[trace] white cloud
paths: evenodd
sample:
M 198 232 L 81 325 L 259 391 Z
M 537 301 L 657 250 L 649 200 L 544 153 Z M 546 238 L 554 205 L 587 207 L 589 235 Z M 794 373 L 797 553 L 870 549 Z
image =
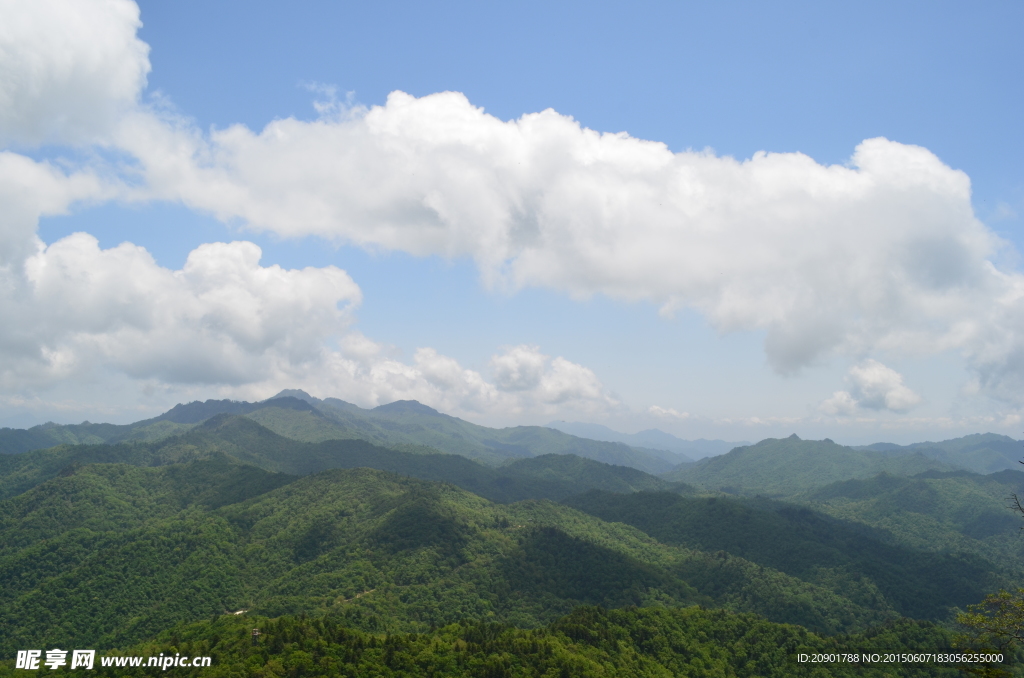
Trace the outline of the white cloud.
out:
M 430 349 L 420 349 L 411 365 L 386 357 L 384 347 L 350 330 L 348 314 L 336 305 L 358 303 L 358 287 L 338 268 L 291 271 L 261 266 L 251 243 L 201 246 L 181 272 L 161 268 L 141 249 L 128 244 L 106 251 L 82 234 L 43 248 L 33 233 L 40 215 L 64 212 L 76 202 L 113 198 L 180 200 L 195 209 L 288 237 L 316 236 L 376 249 L 475 259 L 485 283 L 506 290 L 542 285 L 580 298 L 595 294 L 656 302 L 665 314 L 695 308 L 719 331 L 764 330 L 767 358 L 780 373 L 794 372 L 831 353 L 927 355 L 953 349 L 963 352 L 981 390 L 1019 404 L 1024 388 L 1024 275 L 997 270 L 990 260 L 1003 243 L 972 214 L 969 179 L 922 148 L 880 139 L 863 141 L 845 166 L 825 166 L 800 153 L 759 153 L 744 162 L 702 151 L 673 153 L 664 144 L 585 129 L 570 117 L 549 110 L 502 122 L 452 91 L 419 98 L 395 91 L 384 106 L 352 109 L 320 85 L 319 121 L 276 120 L 257 133 L 239 124 L 209 133 L 137 105 L 149 69 L 148 46 L 137 38 L 138 7 L 128 0 L 0 0 L 0 140 L 17 144 L 98 142 L 134 156 L 138 166 L 63 170 L 7 152 L 0 154 L 0 262 L 6 287 L 0 302 L 7 330 L 0 331 L 0 377 L 5 385 L 42 383 L 100 368 L 147 379 L 262 389 L 301 378 L 335 381 L 366 403 L 397 395 L 476 410 L 617 406 L 591 370 L 523 345 L 492 359 L 493 382 Z M 822 404 L 838 413 L 861 407 L 905 412 L 920 400 L 890 368 L 870 360 L 850 369 L 850 387 Z M 134 171 L 130 182 L 100 178 Z
M 539 347 L 522 345 L 508 349 L 504 354 L 494 357 L 491 362 L 491 368 L 494 375 L 496 386 L 503 391 L 523 391 L 537 388 L 541 382 L 549 357 L 540 353 Z
M 1019 289 L 1024 289 L 1024 277 L 997 271 L 989 260 L 1002 243 L 973 216 L 968 176 L 950 168 L 925 149 L 877 138 L 859 144 L 848 166 L 824 166 L 799 153 L 759 153 L 744 162 L 703 152 L 672 153 L 662 144 L 618 134 L 598 134 L 551 110 L 505 122 L 474 108 L 463 95 L 450 92 L 417 98 L 395 91 L 384 105 L 309 121 L 276 120 L 258 133 L 238 125 L 208 135 L 143 114 L 122 129 L 121 144 L 139 157 L 152 196 L 183 201 L 226 220 L 241 219 L 250 227 L 292 237 L 315 236 L 420 255 L 467 256 L 476 260 L 486 284 L 511 290 L 532 285 L 554 288 L 579 297 L 595 294 L 657 302 L 667 315 L 682 307 L 696 308 L 720 331 L 765 330 L 768 360 L 781 373 L 793 372 L 834 351 L 854 355 L 879 350 L 919 356 L 957 348 L 973 356 L 1003 356 L 1018 343 Z
M 837 391 L 829 398 L 822 402 L 819 408 L 824 414 L 849 416 L 855 414 L 859 407 L 875 410 L 884 410 L 900 413 L 906 412 L 921 403 L 921 397 L 904 384 L 902 374 L 875 360 L 869 359 L 849 368 L 847 379 L 851 385 L 851 391 Z
M 689 418 L 690 414 L 687 412 L 680 412 L 672 408 L 665 408 L 656 405 L 648 407 L 648 412 L 656 417 L 670 419 L 679 419 L 684 420 Z
M 9 267 L 20 268 L 27 257 L 33 254 L 40 245 L 36 232 L 40 216 L 64 214 L 74 203 L 105 198 L 115 195 L 116 189 L 88 170 L 68 174 L 48 163 L 34 161 L 24 156 L 0 150 L 0 268 Z
M 847 391 L 835 391 L 832 396 L 821 403 L 819 409 L 824 413 L 830 415 L 841 415 L 848 416 L 855 413 L 858 404 L 856 399 Z
M 4 282 L 4 328 L 0 333 L 3 355 L 0 380 L 7 388 L 33 387 L 110 368 L 138 379 L 156 378 L 167 383 L 243 384 L 264 379 L 281 365 L 319 362 L 327 341 L 348 327 L 348 308 L 360 302 L 360 290 L 344 271 L 333 267 L 293 270 L 259 266 L 260 248 L 247 242 L 205 244 L 193 251 L 180 272 L 159 267 L 146 250 L 128 243 L 103 251 L 91 235 L 74 234 L 40 250 L 25 261 L 22 272 L 9 271 Z
M 878 410 L 886 409 L 898 412 L 907 411 L 921 402 L 920 396 L 904 385 L 902 375 L 878 361 L 870 359 L 850 368 L 849 377 L 860 406 Z
M 501 384 L 501 366 L 519 362 L 533 365 L 532 381 L 509 391 L 431 348 L 418 349 L 411 364 L 393 358 L 389 349 L 352 330 L 352 311 L 361 301 L 361 291 L 345 272 L 332 266 L 294 270 L 259 265 L 260 248 L 249 242 L 204 244 L 191 253 L 181 271 L 162 268 L 144 248 L 126 243 L 104 251 L 92 236 L 80 232 L 38 249 L 20 265 L 0 271 L 0 308 L 5 321 L 0 328 L 0 389 L 27 403 L 40 393 L 68 391 L 68 384 L 121 385 L 125 378 L 149 389 L 188 395 L 201 386 L 218 391 L 222 397 L 265 398 L 285 387 L 302 387 L 372 407 L 399 399 L 415 399 L 447 412 L 498 420 L 521 415 L 550 416 L 559 412 L 600 413 L 619 407 L 591 370 L 562 358 L 543 355 L 537 347 L 515 346 L 491 360 Z
M 0 0 L 0 141 L 23 143 L 97 141 L 111 131 L 119 116 L 134 106 L 150 69 L 147 45 L 136 37 L 136 31 L 141 25 L 138 6 L 129 0 Z

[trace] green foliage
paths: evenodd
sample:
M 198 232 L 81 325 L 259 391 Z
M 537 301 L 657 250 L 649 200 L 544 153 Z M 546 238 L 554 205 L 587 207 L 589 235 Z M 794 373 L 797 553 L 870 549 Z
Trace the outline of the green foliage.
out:
M 1011 494 L 1024 494 L 1024 472 L 1004 471 L 983 476 L 964 471 L 948 472 L 931 471 L 908 478 L 884 474 L 868 479 L 842 481 L 793 498 L 833 517 L 876 527 L 889 541 L 916 549 L 937 552 L 972 552 L 999 564 L 1018 575 L 1024 562 L 1024 540 L 1019 535 L 1020 517 L 1007 508 Z
M 688 498 L 668 493 L 641 493 L 622 495 L 593 491 L 566 501 L 569 505 L 608 521 L 631 524 L 662 542 L 710 552 L 724 552 L 833 590 L 869 608 L 894 611 L 909 617 L 938 620 L 948 619 L 950 608 L 968 605 L 1002 582 L 995 574 L 996 566 L 976 556 L 927 553 L 889 544 L 859 525 L 833 519 L 808 509 L 766 499 L 744 500 L 721 497 Z
M 957 621 L 962 631 L 954 638 L 954 645 L 964 650 L 987 653 L 1001 653 L 1014 659 L 1019 665 L 1024 659 L 1024 648 L 1020 647 L 1024 639 L 1024 589 L 1019 589 L 1013 594 L 1003 590 L 986 597 L 982 602 L 968 607 L 968 611 L 957 615 Z M 980 666 L 968 668 L 968 673 L 994 678 L 1012 675 L 1003 664 L 1002 666 Z
M 210 668 L 174 668 L 175 675 L 211 678 L 294 676 L 375 676 L 386 678 L 431 676 L 456 678 L 573 677 L 727 677 L 922 676 L 939 677 L 960 675 L 955 669 L 932 666 L 871 666 L 834 663 L 823 666 L 796 662 L 798 653 L 861 653 L 872 650 L 932 651 L 949 645 L 949 633 L 925 623 L 901 622 L 858 635 L 823 638 L 796 626 L 774 624 L 759 617 L 698 608 L 608 610 L 584 606 L 540 629 L 524 630 L 488 622 L 460 622 L 425 633 L 376 635 L 353 630 L 331 617 L 283 616 L 276 619 L 226 616 L 165 631 L 158 639 L 120 650 L 121 654 L 140 656 L 212 656 Z M 126 669 L 94 668 L 96 676 L 121 675 Z M 251 644 L 251 628 L 260 628 L 259 644 Z M 15 675 L 7 661 L 0 676 Z
M 581 604 L 671 606 L 699 603 L 760 612 L 774 621 L 797 622 L 827 633 L 862 628 L 893 616 L 862 606 L 830 590 L 740 558 L 721 559 L 713 555 L 662 544 L 631 527 L 611 523 L 544 500 L 499 506 L 450 485 L 424 482 L 369 469 L 331 470 L 296 480 L 235 464 L 223 457 L 177 466 L 138 468 L 119 465 L 85 466 L 0 504 L 0 653 L 40 643 L 110 646 L 136 641 L 175 623 L 241 609 L 274 616 L 303 612 L 331 615 L 367 632 L 421 632 L 463 619 L 492 620 L 527 628 L 543 624 Z

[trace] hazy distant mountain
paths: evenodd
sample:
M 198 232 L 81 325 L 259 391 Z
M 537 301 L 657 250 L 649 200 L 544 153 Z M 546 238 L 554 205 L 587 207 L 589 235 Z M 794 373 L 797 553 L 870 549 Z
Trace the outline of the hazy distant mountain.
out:
M 907 451 L 918 452 L 928 457 L 978 473 L 986 474 L 1009 469 L 1018 470 L 1022 468 L 1019 463 L 1024 457 L 1024 444 L 1007 436 L 990 433 L 976 434 L 938 442 L 924 442 L 903 446 L 890 443 L 880 443 L 854 448 L 884 452 L 892 452 Z
M 652 474 L 668 472 L 681 462 L 676 457 L 666 458 L 664 452 L 633 447 L 623 443 L 585 439 L 540 426 L 522 426 L 497 429 L 477 425 L 442 413 L 415 401 L 397 401 L 368 410 L 335 398 L 318 399 L 300 390 L 286 390 L 267 400 L 253 403 L 228 400 L 211 400 L 180 404 L 155 418 L 123 426 L 84 423 L 70 426 L 50 424 L 27 430 L 0 429 L 0 453 L 13 454 L 65 444 L 94 444 L 159 440 L 183 433 L 217 415 L 242 415 L 282 436 L 304 442 L 322 442 L 330 440 L 361 440 L 383 447 L 413 452 L 441 452 L 460 455 L 493 465 L 500 465 L 516 459 L 552 454 L 570 454 L 610 464 L 630 467 Z
M 786 439 L 767 439 L 750 446 L 737 448 L 722 456 L 705 459 L 662 476 L 669 480 L 685 482 L 706 490 L 716 490 L 739 494 L 757 494 L 776 497 L 791 496 L 844 480 L 869 478 L 882 473 L 899 476 L 910 476 L 932 470 L 941 471 L 956 470 L 953 466 L 927 456 L 916 450 L 881 451 L 856 449 L 837 444 L 829 439 L 818 441 L 802 440 L 794 434 Z
M 693 440 L 685 440 L 657 429 L 649 429 L 633 434 L 621 433 L 603 425 L 577 422 L 553 421 L 546 426 L 576 436 L 589 439 L 624 443 L 631 446 L 671 452 L 681 457 L 677 463 L 692 461 L 703 458 L 724 454 L 737 447 L 750 445 L 750 441 L 730 441 L 701 439 Z

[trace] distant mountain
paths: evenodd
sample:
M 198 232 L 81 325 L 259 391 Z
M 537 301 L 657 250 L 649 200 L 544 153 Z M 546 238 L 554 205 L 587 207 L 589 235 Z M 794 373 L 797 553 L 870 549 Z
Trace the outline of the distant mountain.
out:
M 189 429 L 190 425 L 182 424 L 169 420 L 151 419 L 128 425 L 96 424 L 87 421 L 76 425 L 61 425 L 50 422 L 27 429 L 0 428 L 0 454 L 16 454 L 35 449 L 41 449 L 63 444 L 84 444 L 115 443 L 130 440 L 157 440 Z
M 267 400 L 255 403 L 226 400 L 211 400 L 181 404 L 154 418 L 124 426 L 85 423 L 67 426 L 49 424 L 26 430 L 0 428 L 0 453 L 15 454 L 62 444 L 93 444 L 159 440 L 185 431 L 218 415 L 242 415 L 285 437 L 304 442 L 322 442 L 330 440 L 361 440 L 380 446 L 412 452 L 440 452 L 459 455 L 493 465 L 499 465 L 514 459 L 550 454 L 571 454 L 615 465 L 627 466 L 652 474 L 668 472 L 677 464 L 678 460 L 662 458 L 665 454 L 620 443 L 585 439 L 539 426 L 525 426 L 497 429 L 481 426 L 447 415 L 415 401 L 397 401 L 368 410 L 335 398 L 318 399 L 300 390 L 285 390 Z
M 870 525 L 886 532 L 892 540 L 912 548 L 936 552 L 970 551 L 1024 573 L 1024 540 L 1020 538 L 1021 516 L 1007 507 L 1010 495 L 1024 496 L 1024 471 L 1006 470 L 986 475 L 959 470 L 948 472 L 929 471 L 908 477 L 883 474 L 870 478 L 840 481 L 791 498 L 837 518 Z
M 678 459 L 677 463 L 691 462 L 703 458 L 723 454 L 737 447 L 749 445 L 749 441 L 728 442 L 721 440 L 685 440 L 657 429 L 649 429 L 633 434 L 622 433 L 600 424 L 558 421 L 552 421 L 546 427 L 556 429 L 580 437 L 589 439 L 624 443 L 636 447 L 673 453 L 672 457 L 666 456 L 668 460 Z
M 703 489 L 740 494 L 758 494 L 777 497 L 791 496 L 839 481 L 872 477 L 884 472 L 894 475 L 909 476 L 931 470 L 946 471 L 956 468 L 912 450 L 887 451 L 861 450 L 839 445 L 828 439 L 820 441 L 805 441 L 794 435 L 784 439 L 767 439 L 753 445 L 737 448 L 722 456 L 710 458 L 663 475 L 667 479 L 685 482 Z
M 260 403 L 260 407 L 247 415 L 267 427 L 285 436 L 308 441 L 354 438 L 397 449 L 423 450 L 427 448 L 462 456 L 491 464 L 500 464 L 512 459 L 533 457 L 545 454 L 572 454 L 610 464 L 628 466 L 650 473 L 662 473 L 671 470 L 678 462 L 667 461 L 653 451 L 635 448 L 622 443 L 591 440 L 536 426 L 521 426 L 497 429 L 477 425 L 440 412 L 416 401 L 397 401 L 371 409 L 363 409 L 336 399 L 317 399 L 303 392 L 288 391 Z M 275 409 L 278 403 L 293 402 L 298 398 L 323 416 L 318 422 L 314 413 L 300 415 L 301 409 L 293 406 Z
M 1022 468 L 1020 463 L 1024 456 L 1024 441 L 1015 440 L 1007 436 L 990 433 L 975 434 L 939 442 L 924 442 L 903 446 L 890 443 L 878 443 L 854 448 L 884 452 L 898 452 L 905 451 L 918 452 L 926 456 L 976 473 L 987 474 L 1002 470 Z
M 153 443 L 63 446 L 0 457 L 0 499 L 17 495 L 53 478 L 87 464 L 119 463 L 147 467 L 223 457 L 272 472 L 301 476 L 335 468 L 372 468 L 431 481 L 448 482 L 496 502 L 509 502 L 530 499 L 557 500 L 592 489 L 620 492 L 678 490 L 680 486 L 629 467 L 611 465 L 569 454 L 547 454 L 532 458 L 519 459 L 497 468 L 483 465 L 459 455 L 402 451 L 385 448 L 359 439 L 335 440 L 307 443 L 280 436 L 245 416 L 223 414 L 212 417 L 184 434 Z

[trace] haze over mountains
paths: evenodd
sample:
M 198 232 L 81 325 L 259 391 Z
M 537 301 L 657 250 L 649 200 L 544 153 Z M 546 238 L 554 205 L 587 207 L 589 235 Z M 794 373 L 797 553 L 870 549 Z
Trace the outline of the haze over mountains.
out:
M 707 675 L 707 666 L 732 667 L 722 675 L 803 675 L 782 656 L 800 647 L 947 648 L 954 614 L 994 591 L 1024 584 L 1024 544 L 1017 538 L 1018 518 L 1006 508 L 1006 496 L 1024 493 L 1024 475 L 1012 455 L 1020 443 L 992 433 L 922 445 L 846 447 L 828 440 L 770 439 L 676 466 L 646 447 L 589 439 L 544 427 L 487 429 L 407 400 L 369 409 L 289 390 L 260 403 L 210 400 L 179 405 L 158 417 L 124 426 L 87 423 L 0 432 L 0 652 L 50 645 L 181 652 L 186 637 L 191 653 L 216 652 L 223 661 L 263 666 L 265 675 L 306 672 L 294 633 L 332 639 L 313 654 L 324 675 L 332 674 L 329 662 L 363 662 L 353 675 L 417 675 L 417 668 L 397 669 L 395 656 L 420 646 L 411 668 L 434 662 L 492 661 L 506 639 L 516 660 L 561 675 L 593 655 L 583 639 L 618 633 L 617 649 L 604 649 L 609 666 L 638 661 L 651 672 L 613 670 L 612 675 Z M 237 610 L 267 631 L 267 655 L 224 639 Z M 754 630 L 762 637 L 779 638 L 789 650 L 756 646 L 776 664 L 752 670 L 736 653 Z M 624 631 L 655 622 L 673 651 L 647 654 L 648 631 Z M 389 651 L 375 652 L 381 634 L 404 639 Z M 700 645 L 711 627 L 732 644 Z M 699 651 L 707 659 L 697 667 L 681 668 L 682 658 Z M 468 668 L 438 670 L 436 675 L 479 675 Z M 905 675 L 955 675 L 932 667 Z M 462 642 L 466 654 L 443 658 Z M 15 670 L 0 660 L 0 677 Z
M 579 437 L 614 442 L 619 442 L 638 447 L 673 452 L 680 463 L 723 454 L 737 447 L 750 444 L 749 441 L 730 442 L 721 440 L 685 440 L 657 429 L 648 429 L 632 434 L 621 433 L 600 424 L 559 421 L 552 421 L 547 426 Z

